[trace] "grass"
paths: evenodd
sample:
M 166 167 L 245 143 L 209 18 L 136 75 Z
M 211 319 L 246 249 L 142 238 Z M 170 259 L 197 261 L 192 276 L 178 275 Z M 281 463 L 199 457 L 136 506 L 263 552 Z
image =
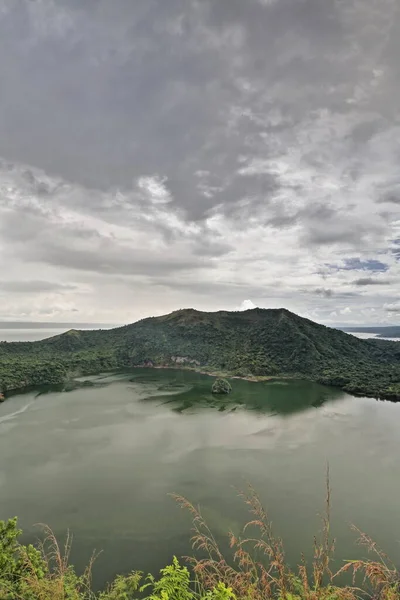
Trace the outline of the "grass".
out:
M 222 553 L 216 540 L 202 515 L 200 510 L 181 496 L 174 496 L 180 506 L 191 513 L 193 521 L 192 538 L 193 549 L 202 556 L 186 557 L 201 588 L 206 590 L 213 589 L 221 580 L 231 590 L 237 599 L 260 600 L 354 600 L 369 597 L 375 600 L 400 600 L 400 574 L 395 565 L 370 537 L 354 526 L 352 528 L 358 535 L 358 544 L 374 555 L 373 558 L 346 561 L 338 571 L 332 571 L 331 566 L 335 548 L 335 540 L 331 537 L 330 522 L 331 493 L 328 470 L 327 479 L 325 513 L 322 519 L 322 531 L 319 539 L 314 538 L 313 562 L 308 566 L 303 555 L 296 570 L 292 569 L 286 561 L 284 548 L 282 540 L 274 534 L 271 522 L 254 489 L 250 485 L 246 493 L 240 493 L 252 517 L 243 529 L 243 537 L 236 537 L 232 532 L 228 535 L 233 555 L 233 560 L 227 559 Z M 336 583 L 340 575 L 347 572 L 352 572 L 352 585 L 340 585 Z M 361 583 L 356 587 L 356 579 L 361 579 Z
M 198 508 L 181 496 L 173 496 L 180 506 L 191 513 L 193 522 L 192 533 L 193 556 L 185 557 L 187 566 L 182 566 L 176 556 L 170 565 L 162 569 L 158 578 L 137 571 L 117 576 L 105 591 L 94 593 L 92 586 L 92 568 L 96 557 L 93 556 L 83 574 L 78 575 L 69 561 L 71 538 L 67 535 L 66 541 L 61 548 L 52 531 L 44 525 L 44 537 L 37 547 L 21 545 L 18 540 L 20 534 L 15 519 L 0 523 L 0 600 L 132 600 L 138 598 L 153 600 L 358 600 L 365 597 L 374 600 L 400 600 L 400 574 L 396 567 L 370 537 L 353 526 L 360 545 L 374 555 L 369 558 L 346 561 L 340 569 L 333 571 L 332 566 L 335 544 L 330 528 L 330 514 L 331 494 L 328 476 L 327 481 L 325 514 L 322 518 L 322 532 L 314 541 L 313 559 L 308 565 L 303 556 L 295 570 L 288 564 L 282 540 L 274 534 L 268 515 L 252 486 L 240 494 L 252 515 L 239 537 L 229 533 L 231 554 L 228 558 L 224 556 L 213 534 Z M 338 581 L 340 575 L 351 572 L 352 583 L 340 585 Z

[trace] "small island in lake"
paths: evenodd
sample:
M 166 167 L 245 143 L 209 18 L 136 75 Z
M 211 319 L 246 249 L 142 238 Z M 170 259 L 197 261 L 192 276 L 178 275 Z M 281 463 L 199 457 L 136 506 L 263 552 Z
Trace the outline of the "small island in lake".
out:
M 212 386 L 212 393 L 215 394 L 219 395 L 223 395 L 231 393 L 232 389 L 232 388 L 229 382 L 225 379 L 221 378 L 217 378 L 214 382 Z

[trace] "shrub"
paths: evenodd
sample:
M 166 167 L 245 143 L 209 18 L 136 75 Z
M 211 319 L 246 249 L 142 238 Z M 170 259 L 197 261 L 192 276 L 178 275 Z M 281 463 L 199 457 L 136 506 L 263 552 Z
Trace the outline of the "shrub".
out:
M 330 534 L 330 491 L 328 482 L 327 487 L 326 508 L 320 540 L 315 539 L 313 560 L 310 566 L 303 560 L 295 571 L 286 562 L 282 540 L 275 536 L 266 512 L 251 486 L 247 493 L 241 494 L 253 517 L 243 530 L 243 538 L 230 534 L 230 545 L 234 551 L 233 560 L 227 560 L 222 553 L 215 538 L 198 509 L 182 497 L 175 497 L 180 505 L 191 512 L 193 519 L 193 548 L 201 553 L 201 558 L 191 557 L 187 559 L 190 567 L 182 566 L 175 556 L 171 564 L 162 569 L 158 579 L 149 574 L 145 579 L 141 572 L 133 571 L 127 575 L 118 575 L 105 591 L 94 593 L 91 587 L 93 557 L 83 575 L 78 576 L 69 562 L 70 540 L 68 535 L 64 548 L 60 548 L 52 532 L 46 526 L 44 540 L 37 548 L 20 544 L 16 518 L 0 524 L 0 600 L 135 600 L 139 598 L 143 600 L 357 600 L 366 596 L 379 600 L 400 600 L 400 575 L 395 566 L 368 536 L 358 530 L 359 542 L 375 554 L 376 559 L 348 561 L 339 571 L 333 573 L 330 566 L 335 544 Z M 353 585 L 336 586 L 337 576 L 346 571 L 353 571 Z M 354 577 L 358 573 L 363 574 L 364 590 L 354 587 Z M 251 529 L 259 531 L 256 535 L 248 535 Z
M 212 393 L 215 394 L 229 394 L 232 390 L 230 383 L 225 379 L 219 378 L 214 381 L 214 382 L 212 386 Z

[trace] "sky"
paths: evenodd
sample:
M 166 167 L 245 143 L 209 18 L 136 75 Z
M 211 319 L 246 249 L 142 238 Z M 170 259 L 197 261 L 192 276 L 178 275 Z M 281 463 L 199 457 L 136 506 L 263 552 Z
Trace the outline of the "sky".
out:
M 400 4 L 395 0 L 4 0 L 0 2 L 0 320 L 125 323 L 182 308 L 230 310 L 283 307 L 325 324 L 399 324 L 400 316 Z

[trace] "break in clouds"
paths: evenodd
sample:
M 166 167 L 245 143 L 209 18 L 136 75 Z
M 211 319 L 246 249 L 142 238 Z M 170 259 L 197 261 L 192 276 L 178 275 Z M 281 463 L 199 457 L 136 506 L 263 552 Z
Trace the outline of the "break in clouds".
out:
M 400 7 L 395 0 L 146 0 L 3 0 L 0 9 L 0 319 L 126 322 L 184 307 L 208 310 L 284 307 L 326 324 L 398 322 L 400 312 L 400 119 L 398 98 L 400 87 Z

